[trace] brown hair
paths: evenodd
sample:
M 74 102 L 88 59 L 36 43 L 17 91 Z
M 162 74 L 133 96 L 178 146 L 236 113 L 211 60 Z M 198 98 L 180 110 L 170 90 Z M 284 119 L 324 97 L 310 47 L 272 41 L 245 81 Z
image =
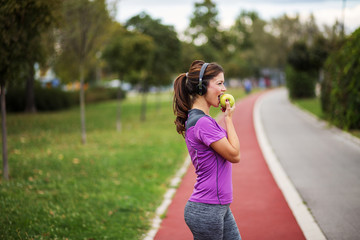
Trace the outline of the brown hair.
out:
M 185 137 L 185 123 L 188 117 L 188 112 L 192 107 L 195 100 L 199 94 L 198 86 L 199 82 L 199 76 L 202 65 L 206 62 L 199 60 L 195 60 L 191 65 L 188 73 L 182 73 L 175 79 L 174 84 L 173 110 L 176 117 L 175 123 L 177 132 Z M 220 73 L 224 72 L 222 67 L 216 63 L 210 63 L 207 67 L 203 77 L 203 82 L 207 87 L 209 81 Z

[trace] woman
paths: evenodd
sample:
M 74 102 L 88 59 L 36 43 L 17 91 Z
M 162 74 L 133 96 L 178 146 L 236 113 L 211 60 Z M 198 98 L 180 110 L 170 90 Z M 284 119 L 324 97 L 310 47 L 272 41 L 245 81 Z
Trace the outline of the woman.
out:
M 173 107 L 176 117 L 175 124 L 178 133 L 184 136 L 191 159 L 196 171 L 197 177 L 193 192 L 185 207 L 184 215 L 186 224 L 187 224 L 196 240 L 205 239 L 222 239 L 237 240 L 241 239 L 236 223 L 229 206 L 232 201 L 232 163 L 238 163 L 240 160 L 240 145 L 232 120 L 233 113 L 235 109 L 235 104 L 232 108 L 227 100 L 226 107 L 222 109 L 225 114 L 225 120 L 226 130 L 221 127 L 217 123 L 209 114 L 210 106 L 219 107 L 220 96 L 226 91 L 224 84 L 224 72 L 221 66 L 215 63 L 207 63 L 197 60 L 192 63 L 188 73 L 180 74 L 174 82 L 174 94 Z

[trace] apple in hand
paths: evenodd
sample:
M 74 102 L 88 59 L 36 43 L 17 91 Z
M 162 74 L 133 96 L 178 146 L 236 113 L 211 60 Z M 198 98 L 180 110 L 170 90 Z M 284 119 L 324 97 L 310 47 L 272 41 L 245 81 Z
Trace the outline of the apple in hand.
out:
M 235 101 L 234 97 L 230 94 L 226 94 L 226 93 L 220 96 L 220 103 L 221 107 L 225 109 L 226 107 L 226 100 L 228 100 L 230 104 L 230 108 L 231 107 L 234 105 Z

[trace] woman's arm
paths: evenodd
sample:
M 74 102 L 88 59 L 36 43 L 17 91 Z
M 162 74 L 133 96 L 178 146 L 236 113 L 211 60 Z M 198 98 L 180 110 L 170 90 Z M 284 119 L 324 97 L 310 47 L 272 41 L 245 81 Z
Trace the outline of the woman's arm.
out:
M 226 103 L 225 118 L 225 122 L 227 130 L 227 134 L 228 136 L 227 138 L 225 137 L 217 141 L 212 143 L 210 146 L 218 153 L 223 157 L 230 162 L 235 163 L 241 162 L 240 161 L 240 145 L 238 137 L 236 133 L 234 125 L 232 119 L 232 115 L 235 109 L 235 104 L 231 109 L 228 100 Z

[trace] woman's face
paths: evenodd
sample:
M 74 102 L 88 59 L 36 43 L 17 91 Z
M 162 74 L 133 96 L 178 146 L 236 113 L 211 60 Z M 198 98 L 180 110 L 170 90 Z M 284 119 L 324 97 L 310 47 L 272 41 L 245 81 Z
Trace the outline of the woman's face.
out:
M 222 72 L 209 81 L 207 88 L 207 91 L 205 95 L 205 98 L 209 106 L 219 107 L 220 100 L 220 96 L 226 91 L 226 89 L 224 85 L 224 73 Z

